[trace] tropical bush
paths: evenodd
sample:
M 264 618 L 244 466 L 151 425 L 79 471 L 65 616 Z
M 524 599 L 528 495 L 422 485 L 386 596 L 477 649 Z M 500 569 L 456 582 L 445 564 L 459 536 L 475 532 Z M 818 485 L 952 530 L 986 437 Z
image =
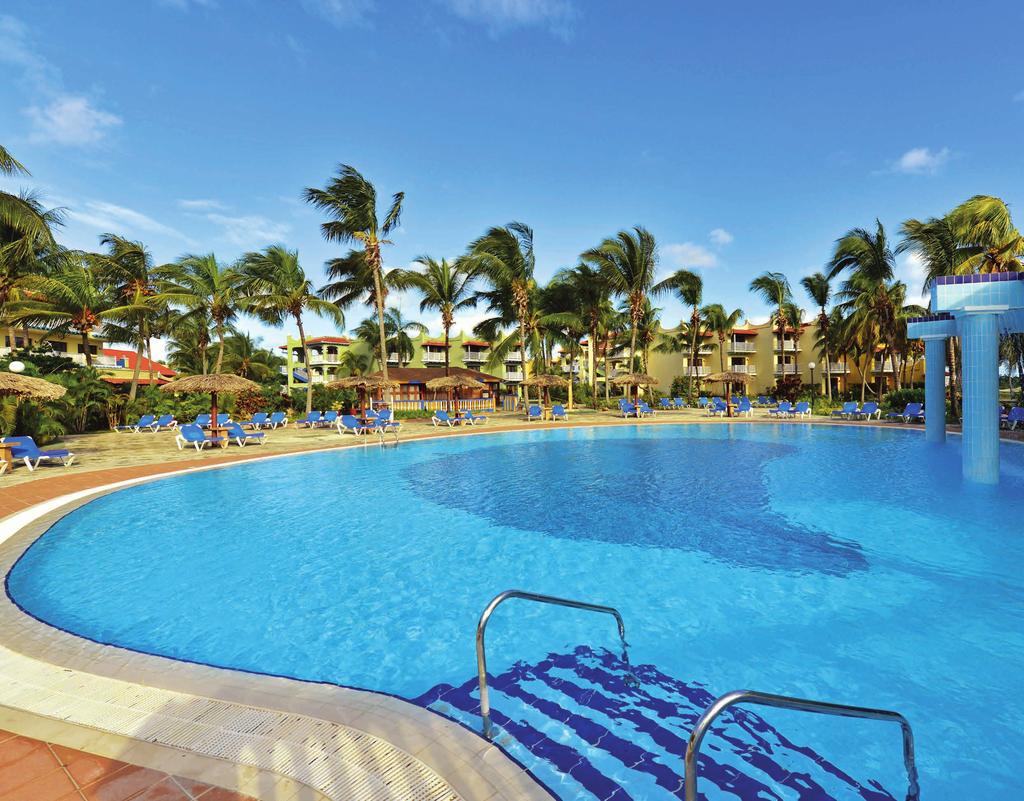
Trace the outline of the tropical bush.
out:
M 925 399 L 925 394 L 923 389 L 919 388 L 907 388 L 890 392 L 882 397 L 882 409 L 886 411 L 894 410 L 898 411 L 903 409 L 907 403 L 924 403 Z
M 676 376 L 673 380 L 671 386 L 670 393 L 672 397 L 682 397 L 688 405 L 695 405 L 698 396 L 697 389 L 697 382 L 692 378 L 688 376 Z

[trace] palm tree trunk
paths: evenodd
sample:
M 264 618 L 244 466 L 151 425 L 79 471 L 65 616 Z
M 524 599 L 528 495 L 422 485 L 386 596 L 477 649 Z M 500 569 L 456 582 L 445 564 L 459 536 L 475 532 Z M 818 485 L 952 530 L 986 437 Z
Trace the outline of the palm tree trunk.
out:
M 444 365 L 444 374 L 447 378 L 450 374 L 450 328 L 445 325 L 444 334 L 444 356 L 445 360 Z M 452 402 L 452 390 L 450 387 L 447 391 L 448 399 L 448 407 L 447 411 L 451 412 Z
M 604 353 L 604 369 L 605 373 L 604 392 L 606 402 L 610 401 L 610 368 L 607 343 L 606 342 Z
M 87 367 L 92 367 L 93 362 L 91 348 L 89 342 L 89 331 L 82 331 L 81 334 Z
M 147 335 L 146 338 L 146 356 L 148 363 L 148 370 L 149 386 L 154 386 L 155 370 L 152 347 L 152 337 Z
M 217 327 L 218 343 L 218 353 L 214 369 L 214 373 L 221 373 L 223 359 L 225 348 L 225 334 L 222 326 L 218 325 Z
M 129 400 L 135 400 L 137 396 L 137 391 L 139 379 L 141 371 L 141 362 L 144 351 L 145 343 L 141 338 L 136 349 L 136 355 L 133 373 L 130 385 L 129 396 Z
M 695 381 L 694 386 L 695 390 L 694 394 L 699 396 L 701 379 L 699 373 L 696 369 L 700 321 L 699 307 L 694 304 L 691 316 L 691 341 L 690 368 L 691 380 Z
M 588 367 L 592 396 L 592 401 L 595 411 L 597 408 L 597 388 L 596 365 L 597 331 L 596 324 L 591 327 L 588 351 Z
M 386 355 L 386 340 L 383 283 L 378 249 L 375 256 L 368 246 L 366 255 L 371 261 L 375 290 L 375 302 L 378 320 L 379 345 L 381 357 L 381 369 L 383 378 L 388 381 L 388 369 Z M 392 396 L 392 391 L 387 389 L 387 398 L 390 403 Z
M 524 317 L 521 316 L 519 321 L 520 335 L 520 346 L 521 370 L 522 380 L 525 381 L 527 364 L 526 361 L 526 323 Z M 521 387 L 524 405 L 526 409 L 529 405 L 529 399 L 528 388 L 521 381 Z
M 570 349 L 569 374 L 569 380 L 567 402 L 569 411 L 573 409 L 573 393 L 574 375 L 573 368 L 576 360 L 575 349 Z
M 296 314 L 295 318 L 299 334 L 300 342 L 300 346 L 302 350 L 304 363 L 307 363 L 306 402 L 306 410 L 307 420 L 312 410 L 313 398 L 313 387 L 311 378 L 311 374 L 308 368 L 308 362 L 306 344 L 306 337 L 302 321 L 301 314 Z

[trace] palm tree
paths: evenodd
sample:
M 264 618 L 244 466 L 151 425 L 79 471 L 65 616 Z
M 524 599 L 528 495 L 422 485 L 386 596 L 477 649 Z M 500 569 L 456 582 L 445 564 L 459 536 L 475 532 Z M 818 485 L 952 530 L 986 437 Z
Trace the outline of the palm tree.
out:
M 456 313 L 461 310 L 476 307 L 477 297 L 471 289 L 477 275 L 471 259 L 460 259 L 450 264 L 445 258 L 438 261 L 428 256 L 421 256 L 413 261 L 422 267 L 422 271 L 407 270 L 399 271 L 395 278 L 397 284 L 417 291 L 421 295 L 420 311 L 437 310 L 440 314 L 444 337 L 445 361 L 444 365 L 445 377 L 450 374 L 449 340 Z
M 831 299 L 831 285 L 828 277 L 820 272 L 801 278 L 801 285 L 819 310 L 817 321 L 819 338 L 824 343 L 824 347 L 821 351 L 826 379 L 828 400 L 832 401 L 832 390 L 830 360 L 830 355 L 828 347 L 829 335 L 829 318 L 827 307 Z
M 788 323 L 786 316 L 786 306 L 792 302 L 792 293 L 788 280 L 785 275 L 780 272 L 767 271 L 756 278 L 751 283 L 749 289 L 765 303 L 774 307 L 772 318 L 775 325 L 778 339 L 779 361 L 780 366 L 785 364 L 785 334 Z M 781 376 L 785 378 L 784 367 Z
M 365 375 L 371 372 L 373 366 L 371 353 L 363 351 L 355 350 L 350 348 L 345 351 L 341 358 L 340 362 L 341 366 L 349 376 L 360 376 Z
M 152 322 L 159 313 L 160 305 L 156 300 L 155 275 L 152 255 L 141 242 L 132 241 L 111 233 L 101 235 L 100 243 L 108 252 L 87 256 L 99 280 L 110 287 L 118 300 L 138 310 L 124 320 L 123 335 L 117 339 L 136 344 L 136 358 L 128 396 L 132 401 L 136 398 L 143 354 L 151 351 Z M 152 366 L 150 366 L 150 381 L 152 384 Z
M 358 242 L 361 246 L 363 263 L 372 277 L 373 295 L 377 313 L 379 349 L 383 357 L 381 363 L 384 380 L 388 378 L 386 354 L 385 311 L 384 300 L 385 290 L 381 246 L 392 243 L 386 238 L 399 225 L 404 192 L 393 194 L 391 203 L 382 222 L 378 220 L 376 188 L 353 167 L 341 164 L 336 176 L 330 181 L 325 189 L 307 188 L 304 193 L 305 200 L 326 213 L 331 219 L 320 226 L 326 241 L 344 243 Z M 351 265 L 358 262 L 357 251 L 352 251 L 345 258 Z
M 956 273 L 961 274 L 1014 271 L 1021 270 L 1024 253 L 1024 237 L 1014 226 L 1008 206 L 1000 198 L 982 195 L 976 195 L 955 208 L 946 215 L 946 220 L 957 241 L 958 261 Z
M 588 337 L 588 346 L 587 350 L 588 362 L 587 368 L 593 403 L 596 409 L 597 399 L 597 375 L 596 362 L 599 334 L 602 324 L 602 320 L 614 311 L 611 302 L 609 289 L 599 269 L 582 262 L 570 269 L 562 270 L 556 275 L 554 280 L 567 284 L 570 289 L 570 295 L 574 302 L 574 310 L 581 322 Z
M 702 318 L 706 321 L 707 327 L 717 338 L 720 356 L 720 370 L 725 373 L 725 363 L 726 341 L 732 331 L 743 317 L 744 313 L 741 309 L 735 309 L 731 312 L 727 312 L 721 304 L 711 304 L 704 307 L 701 311 Z
M 170 336 L 167 345 L 168 365 L 177 371 L 192 375 L 209 373 L 208 349 L 213 337 L 211 321 L 197 314 L 176 315 L 171 319 L 167 330 Z
M 385 313 L 385 330 L 387 335 L 386 342 L 387 354 L 396 353 L 400 366 L 405 366 L 412 360 L 415 354 L 415 347 L 411 335 L 422 335 L 428 332 L 428 327 L 418 321 L 405 319 L 400 309 L 396 307 L 389 307 Z M 446 361 L 448 357 L 446 352 Z
M 496 316 L 478 325 L 474 331 L 491 341 L 497 338 L 497 326 L 514 323 L 518 328 L 518 345 L 523 371 L 527 369 L 526 352 L 529 322 L 537 288 L 534 277 L 535 263 L 532 229 L 520 222 L 514 222 L 502 227 L 493 227 L 471 244 L 465 258 L 469 268 L 489 282 L 489 289 L 476 292 L 478 300 L 482 300 Z M 506 347 L 492 348 L 491 362 L 495 362 L 500 355 L 505 355 L 510 348 Z M 527 387 L 522 387 L 524 404 L 528 402 Z
M 157 270 L 160 291 L 156 297 L 158 301 L 183 308 L 183 317 L 197 317 L 203 320 L 210 319 L 218 344 L 218 350 L 213 372 L 221 372 L 225 348 L 225 337 L 232 323 L 236 318 L 244 300 L 239 288 L 239 275 L 233 268 L 225 267 L 218 262 L 214 253 L 203 255 L 186 255 L 176 263 Z
M 15 303 L 14 314 L 16 321 L 35 327 L 46 328 L 59 335 L 74 331 L 80 335 L 87 366 L 92 367 L 92 353 L 89 341 L 90 335 L 108 320 L 115 320 L 141 313 L 144 309 L 130 301 L 114 297 L 96 278 L 89 266 L 86 254 L 75 252 L 64 255 L 62 270 L 52 275 L 30 277 L 26 284 L 30 299 Z
M 227 336 L 224 363 L 224 370 L 257 382 L 269 381 L 279 375 L 281 366 L 285 365 L 285 360 L 268 349 L 262 348 L 259 341 L 246 333 L 239 332 Z
M 600 270 L 612 293 L 621 295 L 626 299 L 630 323 L 630 361 L 635 358 L 639 328 L 649 296 L 656 293 L 654 281 L 657 265 L 657 251 L 655 239 L 651 233 L 637 225 L 632 231 L 620 231 L 616 237 L 605 239 L 601 245 L 581 254 L 581 259 L 595 266 Z
M 655 285 L 655 292 L 670 291 L 686 306 L 691 307 L 691 314 L 688 329 L 690 335 L 689 356 L 689 363 L 691 367 L 695 367 L 697 361 L 700 342 L 702 320 L 700 310 L 702 302 L 703 284 L 702 278 L 698 273 L 684 269 L 680 269 L 664 280 Z M 700 378 L 694 370 L 695 385 L 698 393 L 700 386 Z
M 344 315 L 339 307 L 318 295 L 300 263 L 297 250 L 290 250 L 281 245 L 272 245 L 259 252 L 247 252 L 235 266 L 240 276 L 238 289 L 246 310 L 269 325 L 280 327 L 289 319 L 294 322 L 298 330 L 302 352 L 306 359 L 307 349 L 303 315 L 307 311 L 331 321 L 340 329 L 344 329 Z M 313 400 L 313 385 L 310 380 L 306 385 L 306 414 L 311 413 Z

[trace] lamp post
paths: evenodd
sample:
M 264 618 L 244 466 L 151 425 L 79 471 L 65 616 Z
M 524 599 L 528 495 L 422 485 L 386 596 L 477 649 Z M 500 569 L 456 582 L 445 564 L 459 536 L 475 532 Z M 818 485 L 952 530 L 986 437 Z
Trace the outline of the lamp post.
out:
M 810 371 L 811 377 L 811 385 L 814 386 L 815 384 L 814 375 L 814 371 L 816 366 L 815 362 L 812 361 L 808 363 L 808 367 Z

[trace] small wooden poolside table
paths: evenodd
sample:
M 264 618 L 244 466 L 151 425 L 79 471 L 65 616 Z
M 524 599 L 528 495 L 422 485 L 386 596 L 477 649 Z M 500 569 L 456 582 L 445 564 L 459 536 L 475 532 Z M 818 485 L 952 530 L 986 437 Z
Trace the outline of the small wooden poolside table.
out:
M 9 472 L 15 470 L 15 461 L 13 457 L 13 452 L 14 444 L 12 443 L 0 442 L 0 461 L 3 461 L 7 463 Z

